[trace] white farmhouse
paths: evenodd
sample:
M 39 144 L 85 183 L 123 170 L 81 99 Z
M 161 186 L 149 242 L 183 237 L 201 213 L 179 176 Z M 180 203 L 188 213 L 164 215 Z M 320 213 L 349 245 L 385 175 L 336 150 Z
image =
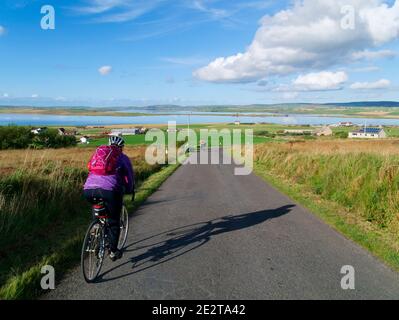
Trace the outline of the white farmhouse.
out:
M 84 136 L 80 138 L 80 143 L 85 144 L 89 144 L 89 138 L 85 136 Z
M 387 138 L 387 135 L 383 128 L 363 128 L 359 130 L 352 132 L 349 133 L 349 138 L 352 139 L 380 139 Z

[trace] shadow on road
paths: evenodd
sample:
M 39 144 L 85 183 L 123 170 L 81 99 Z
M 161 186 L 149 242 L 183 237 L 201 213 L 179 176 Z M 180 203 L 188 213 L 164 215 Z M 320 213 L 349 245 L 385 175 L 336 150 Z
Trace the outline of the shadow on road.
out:
M 128 246 L 124 254 L 129 254 L 129 252 L 143 251 L 144 252 L 132 257 L 128 261 L 113 268 L 105 272 L 99 277 L 98 282 L 105 282 L 125 277 L 140 272 L 171 260 L 196 249 L 208 242 L 214 237 L 224 233 L 232 232 L 252 227 L 264 223 L 265 221 L 277 218 L 290 212 L 295 205 L 288 205 L 279 208 L 233 216 L 227 216 L 209 221 L 178 228 L 143 239 Z M 134 271 L 114 277 L 105 278 L 106 275 L 130 263 Z M 163 240 L 145 245 L 138 245 L 159 237 Z

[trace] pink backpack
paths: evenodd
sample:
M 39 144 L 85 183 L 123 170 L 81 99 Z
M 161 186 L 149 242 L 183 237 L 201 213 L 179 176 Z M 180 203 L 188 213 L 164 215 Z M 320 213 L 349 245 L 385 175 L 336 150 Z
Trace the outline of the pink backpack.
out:
M 121 156 L 122 152 L 120 148 L 116 146 L 101 146 L 96 149 L 96 151 L 91 158 L 88 165 L 89 172 L 98 175 L 112 175 L 116 174 L 118 163 L 119 157 Z

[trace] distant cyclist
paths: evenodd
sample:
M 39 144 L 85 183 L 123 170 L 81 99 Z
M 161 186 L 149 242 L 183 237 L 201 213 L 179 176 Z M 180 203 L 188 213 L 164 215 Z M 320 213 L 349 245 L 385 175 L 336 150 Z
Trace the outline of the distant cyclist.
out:
M 89 174 L 84 186 L 84 196 L 91 204 L 96 199 L 103 199 L 109 212 L 109 219 L 108 221 L 110 228 L 109 240 L 110 244 L 110 257 L 113 262 L 122 257 L 122 252 L 118 249 L 118 245 L 120 230 L 120 215 L 122 210 L 124 194 L 134 194 L 134 173 L 132 165 L 128 157 L 123 153 L 124 139 L 118 136 L 111 136 L 109 139 L 109 146 L 99 146 L 91 158 L 88 164 Z

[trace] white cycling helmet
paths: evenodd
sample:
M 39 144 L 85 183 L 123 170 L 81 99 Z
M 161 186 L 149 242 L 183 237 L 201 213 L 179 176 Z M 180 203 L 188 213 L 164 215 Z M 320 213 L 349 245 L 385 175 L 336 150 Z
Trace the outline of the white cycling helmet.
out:
M 124 147 L 125 143 L 124 139 L 122 137 L 118 136 L 110 136 L 109 139 L 109 145 L 112 146 Z

